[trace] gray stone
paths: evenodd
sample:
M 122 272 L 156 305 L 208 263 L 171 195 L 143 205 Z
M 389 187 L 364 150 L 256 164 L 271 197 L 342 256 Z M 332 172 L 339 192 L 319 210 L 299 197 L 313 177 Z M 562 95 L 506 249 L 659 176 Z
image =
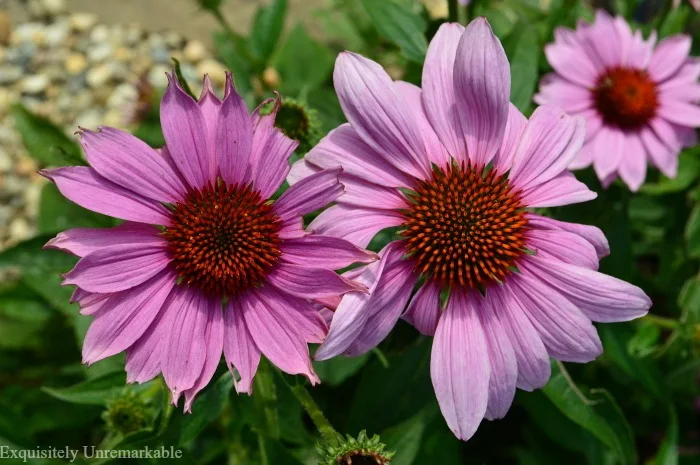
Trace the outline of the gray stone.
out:
M 21 78 L 23 74 L 21 67 L 13 65 L 2 65 L 0 68 L 0 85 L 7 85 L 15 82 Z

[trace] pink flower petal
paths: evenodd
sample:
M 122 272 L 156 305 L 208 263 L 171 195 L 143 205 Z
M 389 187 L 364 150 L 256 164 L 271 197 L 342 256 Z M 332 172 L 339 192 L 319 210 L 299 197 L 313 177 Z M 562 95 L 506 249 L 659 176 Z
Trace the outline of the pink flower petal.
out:
M 560 231 L 567 231 L 578 235 L 594 246 L 599 259 L 609 255 L 610 251 L 607 239 L 601 230 L 594 226 L 585 225 L 581 224 L 564 222 L 532 213 L 527 213 L 528 223 L 528 227 L 539 229 Z
M 575 176 L 569 171 L 564 171 L 555 177 L 545 182 L 527 190 L 522 195 L 522 202 L 529 207 L 534 208 L 540 208 L 560 206 L 589 201 L 597 197 L 597 194 L 589 189 L 585 184 L 577 180 Z
M 433 336 L 437 327 L 438 322 L 442 312 L 440 299 L 441 287 L 432 280 L 427 280 L 418 290 L 411 300 L 406 311 L 401 318 L 413 325 L 421 334 L 428 336 Z
M 641 129 L 639 135 L 642 142 L 654 165 L 665 175 L 670 178 L 675 178 L 678 170 L 678 152 L 672 149 L 658 139 L 651 127 L 646 126 Z
M 661 101 L 657 112 L 659 116 L 670 122 L 683 126 L 696 127 L 700 127 L 700 104 L 670 100 L 666 99 Z
M 282 221 L 286 221 L 307 214 L 324 207 L 338 198 L 343 192 L 343 185 L 339 183 L 338 177 L 342 170 L 341 168 L 325 170 L 307 177 L 285 191 L 273 205 L 273 209 Z
M 321 169 L 315 165 L 309 162 L 305 157 L 293 163 L 289 172 L 286 179 L 289 185 L 292 186 L 300 181 L 305 178 L 321 171 Z
M 260 359 L 261 352 L 256 345 L 245 323 L 244 315 L 244 307 L 251 305 L 247 296 L 243 295 L 229 300 L 224 313 L 224 322 L 225 326 L 223 351 L 230 371 L 234 377 L 234 385 L 238 393 L 246 393 L 251 395 L 253 390 L 253 381 Z M 234 375 L 234 370 L 238 373 L 238 378 Z
M 551 73 L 544 76 L 540 82 L 539 93 L 532 98 L 537 104 L 542 105 L 552 104 L 560 107 L 568 113 L 573 114 L 589 109 L 594 105 L 593 94 L 590 89 L 569 81 L 561 77 L 555 73 Z
M 340 237 L 351 242 L 359 247 L 365 248 L 377 233 L 383 229 L 401 225 L 405 220 L 401 214 L 393 211 L 360 208 L 343 205 L 336 205 L 329 208 L 316 217 L 309 226 L 309 230 L 313 231 L 317 234 Z
M 284 293 L 271 286 L 267 286 L 257 290 L 257 296 L 274 314 L 278 316 L 280 323 L 284 325 L 303 340 L 308 343 L 322 343 L 326 336 L 328 328 L 318 308 L 308 300 L 295 297 Z
M 690 36 L 684 35 L 674 35 L 659 42 L 656 47 L 649 63 L 648 72 L 651 79 L 658 83 L 662 82 L 674 74 L 685 62 L 689 56 L 692 43 Z
M 166 338 L 168 327 L 168 314 L 169 308 L 161 308 L 161 311 L 152 323 L 133 345 L 126 350 L 126 362 L 125 369 L 127 373 L 127 383 L 144 383 L 151 380 L 161 372 L 161 355 L 162 347 Z
M 598 177 L 601 181 L 616 173 L 622 161 L 625 151 L 625 138 L 624 134 L 620 129 L 607 126 L 603 126 L 592 141 L 594 154 L 593 166 Z
M 226 83 L 228 94 L 222 103 L 217 117 L 215 135 L 216 151 L 221 177 L 229 184 L 246 184 L 248 180 L 248 172 L 253 140 L 253 131 L 252 120 L 244 100 L 233 87 L 231 75 L 227 73 Z
M 203 117 L 206 129 L 206 135 L 208 143 L 208 147 L 210 163 L 209 163 L 211 179 L 215 179 L 218 174 L 218 164 L 216 152 L 217 148 L 216 134 L 217 128 L 217 121 L 219 117 L 219 113 L 221 106 L 221 101 L 214 92 L 208 75 L 204 75 L 202 90 L 198 102 L 197 102 Z
M 274 268 L 267 276 L 268 283 L 277 287 L 292 295 L 304 298 L 320 298 L 343 294 L 352 291 L 366 292 L 366 286 L 348 280 L 328 269 L 322 268 L 314 268 L 290 264 L 283 262 L 278 262 Z
M 647 158 L 645 149 L 638 133 L 629 133 L 625 135 L 625 153 L 619 168 L 619 173 L 621 178 L 628 186 L 632 192 L 636 192 L 640 188 L 644 181 L 646 174 L 646 162 Z
M 504 174 L 511 169 L 516 151 L 521 139 L 524 130 L 527 124 L 527 120 L 523 114 L 511 103 L 509 105 L 508 119 L 505 130 L 503 139 L 500 147 L 494 158 L 494 167 L 500 174 Z
M 574 233 L 561 230 L 552 230 L 530 229 L 526 233 L 528 247 L 534 249 L 538 256 L 547 257 L 552 257 L 564 262 L 584 267 L 593 270 L 598 270 L 599 261 L 596 250 L 592 244 L 582 237 Z
M 314 234 L 299 238 L 284 240 L 281 245 L 282 259 L 290 263 L 315 268 L 324 268 L 334 270 L 345 268 L 355 263 L 371 263 L 379 259 L 377 254 L 362 249 L 345 240 L 335 237 L 318 235 Z
M 361 178 L 351 175 L 341 174 L 340 181 L 344 185 L 345 193 L 338 199 L 338 203 L 347 204 L 367 208 L 392 210 L 393 209 L 407 209 L 409 204 L 405 196 L 397 188 L 389 187 L 384 187 L 368 182 Z
M 61 232 L 44 246 L 45 249 L 55 249 L 70 253 L 77 256 L 82 257 L 105 247 L 127 243 L 151 242 L 159 235 L 159 230 L 153 226 L 140 223 L 126 222 L 118 226 L 111 228 L 75 228 Z

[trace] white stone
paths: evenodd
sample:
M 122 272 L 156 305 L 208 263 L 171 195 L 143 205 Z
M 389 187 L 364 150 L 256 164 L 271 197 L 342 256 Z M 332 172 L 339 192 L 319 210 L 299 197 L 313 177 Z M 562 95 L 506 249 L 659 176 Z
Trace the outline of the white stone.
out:
M 149 70 L 148 75 L 148 83 L 155 88 L 163 88 L 167 87 L 168 81 L 165 73 L 170 71 L 169 67 L 162 65 L 155 65 Z
M 16 26 L 12 32 L 10 39 L 11 44 L 19 44 L 25 42 L 31 42 L 40 45 L 45 42 L 45 32 L 44 27 L 41 23 L 33 22 L 27 22 Z
M 48 76 L 44 74 L 39 74 L 37 75 L 30 75 L 23 78 L 21 82 L 22 87 L 22 91 L 29 94 L 37 94 L 42 92 L 49 86 L 50 80 Z
M 108 41 L 110 37 L 110 31 L 107 25 L 101 24 L 94 27 L 90 33 L 89 37 L 91 42 L 96 43 L 100 43 Z
M 60 21 L 50 25 L 46 27 L 45 31 L 45 35 L 46 45 L 51 48 L 56 48 L 60 46 L 65 44 L 66 39 L 70 33 L 69 26 L 65 21 Z
M 98 19 L 96 14 L 88 13 L 76 13 L 71 15 L 70 20 L 70 24 L 73 29 L 79 32 L 84 32 L 92 28 L 96 24 Z
M 13 161 L 8 152 L 0 145 L 0 173 L 5 173 L 11 170 L 13 165 Z
M 68 73 L 72 75 L 76 75 L 81 73 L 87 68 L 88 64 L 87 60 L 83 54 L 77 53 L 72 53 L 65 59 L 64 64 L 65 69 Z
M 197 40 L 190 40 L 187 44 L 183 52 L 185 59 L 192 63 L 196 63 L 203 59 L 207 56 L 207 52 L 206 48 L 202 42 Z
M 32 233 L 32 229 L 27 219 L 22 217 L 17 217 L 12 220 L 9 227 L 9 235 L 11 240 L 16 241 L 20 241 L 29 237 Z
M 92 108 L 84 111 L 77 116 L 76 121 L 76 125 L 81 127 L 91 129 L 95 129 L 103 123 L 103 117 L 101 112 L 96 109 Z
M 89 86 L 93 88 L 97 88 L 107 84 L 112 77 L 113 74 L 112 69 L 108 64 L 101 64 L 89 70 L 86 75 L 86 81 Z
M 129 83 L 123 83 L 118 85 L 110 95 L 106 103 L 108 108 L 113 109 L 119 109 L 128 103 L 138 99 L 138 91 L 135 86 Z
M 95 45 L 88 50 L 87 56 L 89 61 L 94 63 L 99 62 L 105 61 L 112 55 L 113 51 L 112 45 L 108 42 L 104 42 Z
M 223 86 L 225 83 L 225 76 L 226 68 L 222 64 L 215 60 L 211 59 L 207 59 L 200 62 L 197 66 L 197 74 L 201 76 L 208 74 L 213 84 L 217 86 Z
M 58 15 L 66 12 L 66 7 L 65 0 L 42 0 L 43 8 L 45 12 L 51 15 Z

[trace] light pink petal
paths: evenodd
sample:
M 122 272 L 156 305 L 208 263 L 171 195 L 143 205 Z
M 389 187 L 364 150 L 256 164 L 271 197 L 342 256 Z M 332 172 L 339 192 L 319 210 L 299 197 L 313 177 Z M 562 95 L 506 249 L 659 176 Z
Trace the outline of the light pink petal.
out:
M 538 333 L 550 356 L 563 361 L 583 363 L 592 361 L 602 353 L 602 346 L 597 332 L 590 319 L 572 303 L 555 290 L 547 286 L 536 277 L 532 276 L 528 273 L 517 275 L 512 275 L 503 289 L 510 293 L 511 301 L 516 302 L 521 311 L 525 313 Z
M 568 231 L 558 230 L 529 229 L 526 233 L 528 247 L 534 250 L 538 256 L 551 257 L 565 262 L 594 270 L 598 269 L 599 261 L 595 247 L 585 239 L 577 234 Z
M 696 86 L 697 82 L 700 77 L 700 59 L 693 57 L 688 57 L 678 71 L 662 83 L 657 86 L 662 95 L 685 88 Z
M 247 327 L 244 318 L 244 307 L 251 305 L 247 294 L 230 299 L 226 307 L 224 315 L 224 323 L 225 327 L 223 351 L 229 368 L 234 378 L 234 384 L 237 392 L 251 395 L 253 390 L 253 381 L 260 359 L 261 353 Z
M 83 207 L 96 212 L 126 220 L 152 224 L 169 225 L 170 221 L 169 212 L 164 206 L 120 186 L 102 177 L 93 168 L 83 167 L 66 167 L 49 170 L 42 170 L 40 173 L 55 183 L 60 191 L 66 198 Z
M 312 234 L 304 237 L 285 240 L 280 247 L 283 260 L 290 263 L 315 268 L 323 268 L 334 270 L 345 268 L 355 263 L 371 263 L 379 259 L 377 254 L 360 248 L 347 241 L 336 237 Z
M 267 286 L 257 290 L 257 296 L 278 318 L 281 323 L 292 332 L 308 343 L 322 343 L 325 338 L 328 331 L 328 327 L 319 310 L 314 304 L 305 299 L 298 298 L 287 294 L 278 290 L 272 286 Z
M 349 241 L 361 248 L 365 248 L 376 234 L 383 229 L 401 225 L 405 220 L 401 214 L 396 212 L 385 210 L 367 209 L 343 205 L 336 205 L 329 208 L 316 217 L 309 226 L 309 230 L 321 235 L 326 235 L 339 237 Z
M 289 172 L 286 179 L 289 185 L 292 186 L 297 183 L 303 179 L 321 171 L 321 169 L 315 165 L 309 162 L 305 157 L 293 163 Z
M 338 203 L 354 205 L 360 207 L 378 209 L 407 209 L 409 204 L 405 196 L 397 188 L 389 187 L 384 187 L 374 184 L 356 176 L 341 174 L 340 181 L 344 185 L 345 193 L 338 199 Z
M 569 171 L 564 171 L 555 177 L 541 184 L 539 184 L 523 192 L 522 197 L 522 202 L 529 207 L 534 208 L 540 208 L 560 206 L 583 202 L 591 200 L 597 197 L 597 194 L 589 189 L 585 184 L 577 180 L 575 176 Z
M 391 187 L 399 187 L 410 186 L 414 183 L 411 177 L 397 168 L 381 153 L 376 151 L 366 144 L 358 134 L 349 124 L 345 123 L 332 131 L 320 141 L 318 145 L 308 152 L 304 158 L 308 162 L 321 168 L 331 168 L 342 167 L 345 174 L 353 175 L 382 186 Z
M 358 356 L 367 352 L 381 343 L 388 335 L 394 327 L 409 301 L 413 288 L 419 276 L 413 269 L 413 263 L 406 261 L 394 261 L 386 266 L 380 281 L 372 293 L 367 305 L 370 315 L 363 329 L 344 354 L 348 356 Z
M 678 170 L 678 152 L 672 149 L 658 139 L 651 127 L 645 126 L 640 131 L 639 135 L 644 146 L 653 164 L 665 175 L 670 178 L 675 178 Z
M 683 148 L 697 144 L 697 136 L 696 131 L 692 128 L 687 126 L 675 124 L 665 120 L 664 118 L 656 117 L 648 123 L 659 140 L 669 147 L 676 155 Z
M 627 66 L 633 51 L 633 47 L 635 47 L 635 40 L 630 26 L 624 18 L 620 16 L 613 17 L 613 24 L 619 43 L 618 55 L 616 58 L 616 62 L 621 66 Z
M 571 170 L 577 170 L 585 168 L 589 166 L 593 163 L 595 153 L 593 145 L 591 142 L 586 142 L 578 153 L 572 161 L 567 168 Z
M 620 66 L 623 58 L 623 44 L 618 30 L 612 17 L 605 10 L 599 9 L 596 12 L 595 20 L 590 29 L 587 31 L 588 43 L 595 51 L 600 58 L 602 64 L 608 69 Z
M 477 314 L 482 327 L 486 341 L 490 371 L 488 402 L 485 417 L 490 420 L 504 418 L 512 403 L 515 395 L 518 372 L 517 361 L 513 347 L 508 334 L 501 324 L 495 312 L 493 299 L 476 296 L 474 299 L 479 307 Z
M 337 57 L 333 78 L 336 91 L 345 115 L 352 126 L 366 143 L 385 157 L 392 165 L 417 178 L 424 178 L 430 175 L 430 167 L 416 122 L 410 115 L 408 106 L 398 93 L 391 79 L 381 66 L 371 60 L 350 52 L 344 52 Z
M 643 183 L 646 175 L 646 150 L 638 133 L 629 133 L 625 135 L 625 152 L 618 171 L 622 179 L 629 187 L 631 191 L 636 192 Z
M 577 115 L 585 119 L 585 129 L 586 131 L 584 143 L 586 146 L 590 140 L 592 140 L 604 124 L 603 120 L 597 109 L 591 109 L 583 111 Z
M 167 244 L 163 238 L 154 235 L 146 240 L 130 243 L 126 243 L 103 248 L 81 258 L 73 269 L 65 275 L 63 285 L 76 285 L 89 292 L 106 293 L 116 292 L 128 289 L 144 282 L 157 274 L 167 266 L 170 261 L 167 251 Z
M 90 364 L 124 351 L 136 342 L 153 322 L 175 284 L 176 276 L 167 270 L 140 285 L 128 290 L 113 295 L 104 301 L 94 318 L 86 334 L 83 346 L 83 363 Z
M 456 105 L 454 81 L 454 70 L 457 48 L 464 29 L 462 25 L 455 23 L 444 23 L 440 27 L 430 43 L 423 68 L 422 83 L 423 91 L 421 96 L 427 117 L 435 132 L 450 155 L 461 161 L 467 160 L 463 142 L 463 135 Z
M 693 103 L 679 101 L 675 100 L 665 99 L 660 102 L 660 106 L 657 110 L 657 114 L 668 121 L 683 126 L 696 127 L 700 127 L 700 105 Z
M 625 134 L 619 129 L 607 126 L 603 126 L 592 141 L 594 153 L 593 165 L 598 178 L 602 181 L 617 171 L 625 153 Z
M 549 356 L 543 342 L 524 311 L 510 293 L 501 286 L 491 286 L 487 291 L 486 298 L 491 301 L 492 308 L 513 347 L 517 364 L 518 373 L 516 386 L 527 391 L 531 391 L 543 387 L 549 379 L 551 372 Z
M 530 273 L 542 282 L 547 284 L 561 293 L 577 306 L 593 321 L 609 322 L 628 321 L 645 315 L 651 306 L 652 302 L 642 289 L 619 279 L 585 268 L 566 263 L 547 257 L 528 256 L 526 260 L 520 265 L 524 273 Z
M 634 33 L 631 46 L 629 52 L 626 56 L 623 56 L 623 65 L 638 69 L 646 69 L 652 56 L 654 46 L 656 42 L 656 31 L 652 31 L 649 39 L 645 41 L 640 30 L 636 30 Z
M 689 55 L 692 43 L 691 37 L 686 35 L 674 35 L 659 42 L 650 60 L 648 70 L 649 75 L 654 81 L 658 83 L 662 82 L 674 74 L 685 62 Z
M 411 300 L 406 311 L 401 318 L 412 324 L 421 334 L 428 336 L 434 335 L 440 316 L 442 312 L 440 299 L 441 287 L 432 280 L 427 280 L 418 290 Z
M 489 382 L 491 375 L 486 337 L 477 313 L 481 310 L 473 297 L 453 289 L 447 304 L 446 309 L 439 321 L 433 342 L 430 371 L 434 389 L 442 414 L 452 432 L 460 439 L 465 441 L 473 436 L 486 413 L 489 393 Z
M 168 75 L 169 85 L 161 101 L 160 116 L 162 131 L 170 154 L 173 160 L 191 187 L 196 188 L 201 188 L 216 181 L 212 176 L 215 171 L 212 167 L 213 161 L 210 149 L 211 141 L 207 141 L 207 128 L 204 117 L 197 103 L 185 92 L 180 88 L 175 77 Z
M 340 303 L 334 313 L 327 338 L 314 355 L 315 360 L 326 360 L 344 353 L 353 343 L 361 333 L 372 314 L 368 304 L 380 283 L 385 269 L 389 266 L 400 261 L 404 249 L 399 242 L 391 242 L 380 253 L 381 259 L 375 263 L 353 270 L 358 276 L 353 275 L 353 280 L 368 287 L 369 293 L 353 292 L 344 295 Z
M 73 303 L 78 302 L 81 308 L 80 313 L 83 315 L 90 315 L 94 314 L 98 311 L 108 298 L 114 295 L 110 293 L 106 294 L 88 292 L 76 287 L 71 297 L 70 302 Z
M 670 83 L 678 85 L 666 87 L 662 85 L 659 89 L 659 100 L 665 100 L 667 99 L 683 101 L 691 103 L 696 103 L 700 101 L 700 84 L 686 82 L 673 79 L 665 82 Z
M 546 182 L 558 175 L 567 168 L 582 146 L 585 134 L 585 121 L 579 117 L 570 117 L 559 108 L 549 105 L 539 107 L 535 110 L 523 132 L 521 139 L 513 160 L 513 167 L 510 173 L 509 177 L 516 186 L 524 190 Z
M 582 47 L 575 45 L 556 43 L 546 45 L 544 50 L 548 61 L 555 71 L 566 79 L 583 87 L 593 87 L 598 79 L 599 72 L 603 70 L 581 51 Z
M 152 242 L 160 231 L 155 227 L 141 223 L 126 222 L 118 226 L 111 228 L 73 228 L 60 233 L 46 244 L 43 248 L 61 250 L 72 254 L 81 257 L 106 247 L 127 243 Z
M 500 147 L 494 159 L 494 167 L 500 174 L 504 174 L 511 169 L 516 151 L 521 139 L 524 130 L 527 124 L 527 120 L 523 114 L 511 103 L 509 105 L 508 119 L 505 130 L 503 139 Z
M 248 181 L 248 172 L 253 140 L 253 131 L 252 120 L 244 100 L 233 87 L 231 75 L 227 72 L 226 83 L 228 91 L 226 97 L 221 105 L 217 120 L 215 133 L 216 149 L 220 175 L 229 184 L 242 184 Z
M 120 130 L 108 127 L 101 127 L 98 132 L 84 130 L 80 132 L 80 141 L 90 165 L 103 177 L 127 189 L 152 200 L 167 202 L 179 202 L 186 196 L 187 189 L 178 175 L 162 156 L 144 142 L 130 134 Z
M 457 50 L 454 72 L 455 101 L 463 134 L 463 142 L 471 163 L 479 167 L 485 167 L 495 155 L 501 144 L 508 118 L 510 91 L 510 70 L 508 60 L 500 42 L 494 34 L 485 18 L 481 17 L 472 21 L 466 28 L 460 40 Z
M 198 290 L 179 285 L 171 294 L 165 305 L 172 306 L 170 313 L 166 338 L 162 347 L 161 358 L 162 370 L 165 381 L 171 392 L 173 404 L 176 404 L 180 395 L 195 385 L 202 374 L 207 356 L 207 347 L 210 342 L 206 339 L 207 329 L 210 325 L 215 312 L 221 312 L 221 302 L 220 298 L 206 296 Z
M 307 345 L 302 335 L 297 334 L 278 313 L 276 308 L 271 308 L 261 297 L 258 290 L 251 289 L 247 294 L 242 306 L 245 323 L 258 349 L 275 365 L 285 372 L 291 374 L 304 374 L 313 385 L 320 382 L 312 367 Z M 278 304 L 284 306 L 284 301 Z
M 564 222 L 532 213 L 527 213 L 528 223 L 528 227 L 538 229 L 561 231 L 567 231 L 578 235 L 594 246 L 599 259 L 609 255 L 610 251 L 609 245 L 605 236 L 601 230 L 594 226 L 585 225 L 581 224 Z
M 352 291 L 366 292 L 365 286 L 351 281 L 326 268 L 315 268 L 279 262 L 267 276 L 268 282 L 289 294 L 303 298 L 320 298 L 343 294 Z
M 168 313 L 172 309 L 161 307 L 161 310 L 152 323 L 133 345 L 126 350 L 126 362 L 125 369 L 127 373 L 127 383 L 144 383 L 151 380 L 161 372 L 161 355 L 162 347 L 166 338 L 168 328 L 169 318 Z
M 417 125 L 425 147 L 425 152 L 430 162 L 442 167 L 446 166 L 450 163 L 451 157 L 449 153 L 438 137 L 430 123 L 424 109 L 421 88 L 413 84 L 403 81 L 396 81 L 394 84 L 398 90 L 399 95 L 404 99 L 409 109 L 410 113 Z
M 273 209 L 282 221 L 292 220 L 295 217 L 307 214 L 324 207 L 338 198 L 343 192 L 343 185 L 339 183 L 338 177 L 342 170 L 340 167 L 319 172 L 308 177 L 297 183 L 285 191 L 273 205 Z
M 593 95 L 590 89 L 567 80 L 555 73 L 551 73 L 544 76 L 540 82 L 539 93 L 534 96 L 533 100 L 540 105 L 545 105 L 550 104 L 558 106 L 568 113 L 573 114 L 589 109 L 594 105 Z
M 222 356 L 224 332 L 224 328 L 223 315 L 220 301 L 217 302 L 218 299 L 212 299 L 206 312 L 207 319 L 205 323 L 204 333 L 205 349 L 205 360 L 201 374 L 192 387 L 184 391 L 185 400 L 184 409 L 185 413 L 191 413 L 193 403 L 197 394 L 209 384 L 217 369 Z
M 215 179 L 218 174 L 218 163 L 216 154 L 217 146 L 216 148 L 217 140 L 216 142 L 217 121 L 219 117 L 219 111 L 221 107 L 221 101 L 214 92 L 212 86 L 209 76 L 205 74 L 203 81 L 202 91 L 198 101 L 198 105 L 202 114 L 205 123 L 210 163 L 209 163 L 211 179 Z

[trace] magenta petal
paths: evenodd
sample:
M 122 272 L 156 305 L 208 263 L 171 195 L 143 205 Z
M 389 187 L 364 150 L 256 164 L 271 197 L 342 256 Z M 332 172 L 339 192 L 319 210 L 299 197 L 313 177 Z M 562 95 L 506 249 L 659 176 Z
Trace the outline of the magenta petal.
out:
M 457 48 L 464 29 L 462 25 L 454 23 L 444 23 L 439 28 L 429 45 L 423 69 L 422 84 L 423 90 L 422 95 L 423 105 L 428 118 L 438 137 L 449 153 L 459 161 L 467 161 L 466 154 L 464 150 L 463 135 L 456 104 L 454 80 L 454 71 Z
M 619 174 L 622 179 L 628 186 L 632 192 L 636 192 L 640 188 L 644 181 L 646 175 L 647 163 L 647 158 L 646 151 L 639 134 L 635 133 L 630 133 L 625 135 L 625 153 L 619 168 Z
M 283 324 L 307 343 L 321 343 L 325 338 L 328 331 L 326 323 L 317 307 L 312 303 L 305 299 L 298 298 L 284 293 L 271 286 L 267 286 L 257 290 L 258 297 L 273 313 L 279 317 L 279 321 Z
M 643 127 L 639 134 L 643 144 L 653 163 L 664 175 L 670 178 L 675 178 L 678 171 L 678 153 L 659 140 L 652 129 L 648 127 Z
M 351 281 L 337 274 L 331 270 L 323 268 L 314 268 L 279 262 L 266 278 L 268 282 L 289 294 L 303 298 L 320 298 L 343 294 L 352 291 L 367 292 L 366 286 Z
M 90 364 L 121 352 L 133 345 L 153 322 L 175 283 L 176 276 L 168 271 L 164 271 L 151 279 L 136 287 L 113 295 L 104 301 L 94 318 L 87 332 L 83 346 L 83 362 Z
M 334 84 L 342 108 L 347 119 L 366 144 L 384 156 L 392 165 L 417 178 L 424 178 L 430 174 L 430 168 L 418 127 L 408 111 L 408 107 L 397 92 L 391 79 L 380 65 L 359 55 L 345 51 L 338 56 L 334 72 Z
M 80 133 L 81 137 L 80 141 L 90 165 L 103 177 L 131 191 L 153 200 L 165 202 L 179 202 L 186 196 L 187 189 L 181 180 L 178 173 L 174 171 L 164 158 L 144 142 L 130 134 L 120 130 L 108 127 L 101 127 L 98 132 L 84 130 Z
M 617 128 L 603 126 L 592 141 L 594 154 L 594 160 L 593 165 L 598 177 L 601 181 L 616 173 L 624 155 L 624 147 L 625 137 L 623 132 Z
M 222 101 L 215 94 L 208 75 L 204 75 L 202 91 L 197 102 L 203 117 L 206 129 L 206 136 L 208 143 L 208 148 L 210 163 L 210 174 L 213 180 L 218 174 L 218 168 L 216 140 L 217 122 Z
M 168 312 L 169 308 L 161 308 L 160 313 L 146 330 L 133 345 L 126 350 L 126 362 L 125 369 L 127 373 L 127 383 L 144 383 L 151 380 L 161 372 L 161 351 L 167 334 Z
M 532 274 L 565 296 L 578 307 L 593 321 L 610 322 L 627 321 L 646 315 L 652 303 L 642 289 L 619 279 L 585 268 L 566 263 L 547 257 L 528 256 L 521 265 L 522 269 Z
M 233 87 L 230 74 L 227 74 L 227 86 L 229 90 L 222 104 L 217 118 L 215 135 L 217 159 L 221 176 L 228 184 L 246 184 L 253 141 L 253 131 L 252 120 L 244 100 Z
M 234 384 L 237 392 L 251 394 L 253 390 L 253 381 L 260 359 L 261 352 L 256 345 L 246 325 L 243 314 L 245 305 L 249 305 L 245 295 L 238 298 L 229 300 L 225 310 L 224 319 L 225 329 L 223 350 L 229 369 L 234 377 Z M 238 373 L 238 378 L 234 373 L 234 369 Z
M 684 35 L 674 35 L 661 41 L 656 47 L 649 63 L 648 72 L 650 77 L 658 83 L 662 82 L 674 74 L 684 63 L 689 55 L 692 43 L 690 36 Z
M 520 143 L 513 160 L 513 167 L 509 176 L 510 180 L 519 188 L 525 190 L 546 182 L 558 175 L 567 168 L 583 144 L 585 133 L 585 123 L 582 118 L 569 116 L 560 109 L 553 106 L 543 106 L 537 108 L 529 120 L 522 134 Z
M 141 223 L 127 222 L 112 228 L 75 228 L 61 232 L 44 246 L 45 249 L 58 249 L 72 254 L 81 257 L 106 247 L 127 243 L 150 242 L 158 235 L 159 230 L 153 226 Z
M 280 247 L 283 260 L 290 263 L 315 268 L 324 268 L 334 270 L 345 268 L 355 263 L 370 263 L 378 260 L 378 255 L 360 248 L 347 241 L 336 237 L 312 234 L 304 237 L 284 240 Z
M 165 381 L 172 394 L 172 400 L 175 405 L 179 397 L 183 392 L 193 387 L 202 374 L 207 356 L 207 347 L 209 343 L 206 338 L 207 331 L 216 312 L 221 313 L 221 299 L 205 296 L 198 290 L 179 285 L 174 289 L 165 305 L 171 306 L 168 328 L 161 355 L 162 370 Z
M 273 209 L 283 222 L 312 212 L 321 208 L 336 200 L 343 192 L 343 185 L 339 183 L 338 177 L 342 171 L 341 167 L 333 169 L 325 170 L 307 177 L 286 190 L 273 205 Z
M 564 262 L 584 267 L 593 270 L 597 270 L 599 263 L 598 257 L 594 246 L 584 238 L 576 234 L 570 232 L 558 230 L 550 230 L 530 229 L 526 233 L 528 247 L 534 250 L 538 256 L 551 257 Z
M 103 248 L 80 259 L 74 268 L 64 276 L 64 285 L 76 285 L 89 292 L 108 293 L 121 291 L 137 285 L 156 275 L 167 266 L 170 261 L 167 251 L 167 245 L 164 239 L 154 235 L 147 241 L 121 244 Z
M 503 174 L 510 170 L 513 164 L 513 160 L 524 130 L 527 124 L 527 120 L 523 114 L 510 102 L 509 107 L 508 118 L 502 142 L 500 147 L 494 159 L 494 166 L 499 174 Z
M 345 191 L 343 195 L 338 199 L 338 203 L 353 205 L 360 207 L 378 209 L 407 209 L 409 204 L 406 198 L 399 189 L 392 187 L 385 187 L 374 184 L 356 176 L 341 174 L 340 181 L 343 186 Z
M 551 230 L 561 230 L 574 233 L 585 239 L 594 246 L 599 259 L 609 255 L 610 251 L 608 242 L 602 231 L 598 228 L 593 226 L 564 222 L 532 213 L 527 214 L 529 228 Z
M 206 359 L 201 373 L 199 377 L 192 387 L 184 391 L 185 400 L 184 411 L 191 414 L 192 409 L 192 405 L 197 394 L 208 385 L 217 369 L 222 356 L 224 332 L 223 314 L 220 303 L 212 302 L 211 310 L 206 313 L 208 318 L 205 324 L 205 331 L 204 335 L 205 347 L 205 355 Z
M 544 76 L 540 82 L 539 93 L 534 97 L 534 101 L 540 105 L 554 104 L 560 107 L 569 114 L 575 114 L 581 112 L 590 108 L 594 105 L 593 94 L 588 87 L 584 87 L 569 81 L 555 73 L 551 73 Z
M 484 168 L 492 159 L 501 145 L 508 117 L 511 79 L 508 60 L 500 42 L 494 34 L 485 18 L 481 17 L 472 21 L 466 28 L 458 45 L 454 67 L 455 102 L 461 124 L 466 151 L 472 164 Z
M 269 306 L 257 290 L 250 290 L 246 295 L 246 299 L 242 303 L 243 316 L 248 329 L 260 351 L 275 365 L 285 372 L 291 374 L 304 374 L 313 385 L 320 382 L 312 367 L 307 344 L 302 335 L 297 334 L 293 329 L 288 326 L 286 320 L 277 313 L 277 309 L 286 305 L 285 301 L 278 302 L 274 308 Z
M 575 176 L 569 171 L 564 171 L 555 177 L 541 184 L 536 185 L 522 193 L 521 202 L 531 208 L 540 208 L 560 206 L 588 201 L 596 198 L 597 194 L 589 189 L 585 184 L 577 180 Z
M 413 325 L 420 333 L 429 336 L 434 335 L 440 316 L 442 312 L 440 299 L 441 287 L 432 280 L 427 280 L 418 290 L 411 300 L 406 311 L 401 318 Z
M 211 141 L 207 141 L 207 127 L 203 114 L 196 102 L 179 87 L 175 77 L 168 75 L 169 83 L 167 90 L 161 101 L 160 116 L 162 130 L 169 152 L 178 168 L 192 188 L 200 189 L 215 181 L 212 177 L 213 170 L 212 166 L 213 160 L 210 149 Z
M 657 111 L 659 116 L 672 123 L 683 126 L 696 127 L 700 127 L 700 105 L 694 103 L 678 101 L 668 99 L 662 101 Z
M 485 335 L 477 314 L 480 310 L 473 298 L 453 289 L 445 310 L 440 318 L 433 342 L 430 371 L 434 389 L 442 413 L 449 427 L 458 438 L 465 441 L 473 436 L 486 413 L 489 391 L 490 370 L 488 349 Z
M 55 183 L 62 194 L 70 200 L 83 207 L 96 212 L 126 220 L 152 224 L 169 225 L 170 217 L 168 210 L 158 203 L 145 198 L 102 177 L 93 168 L 83 167 L 65 167 L 49 170 L 42 170 L 40 173 Z
M 321 168 L 309 162 L 306 157 L 298 160 L 292 164 L 289 172 L 286 179 L 289 185 L 292 186 L 305 178 L 310 176 L 321 171 Z
M 309 230 L 313 231 L 318 234 L 339 237 L 349 241 L 361 248 L 366 247 L 377 233 L 383 229 L 400 225 L 405 221 L 402 215 L 396 212 L 385 210 L 367 209 L 343 205 L 342 204 L 330 207 L 315 218 L 309 226 Z

